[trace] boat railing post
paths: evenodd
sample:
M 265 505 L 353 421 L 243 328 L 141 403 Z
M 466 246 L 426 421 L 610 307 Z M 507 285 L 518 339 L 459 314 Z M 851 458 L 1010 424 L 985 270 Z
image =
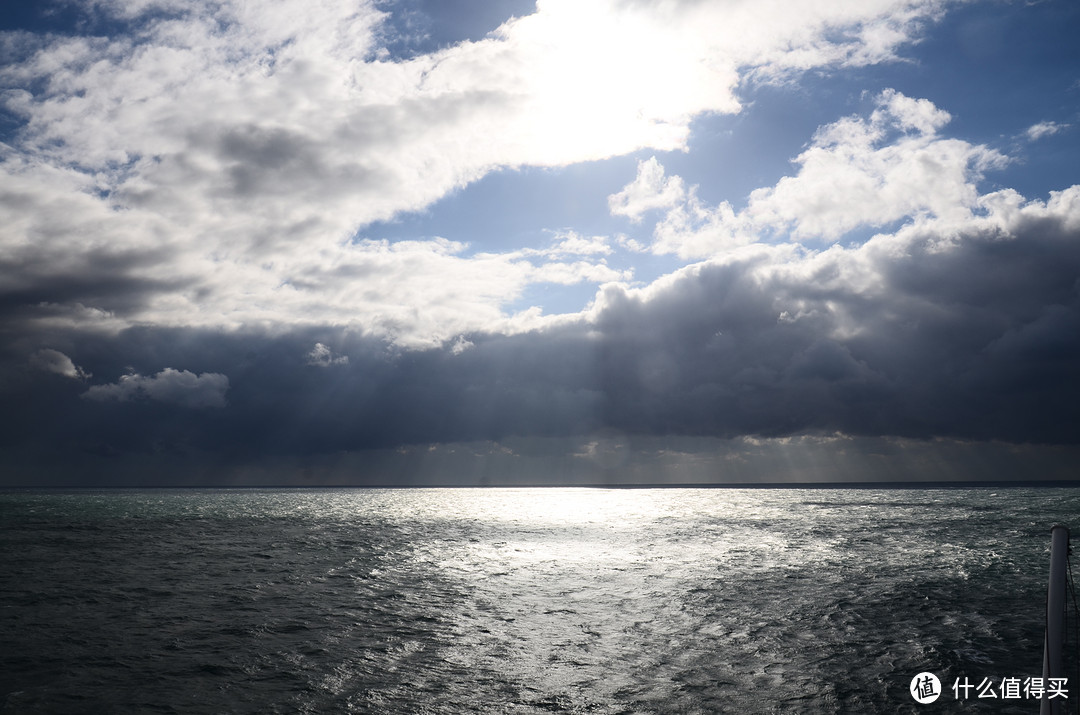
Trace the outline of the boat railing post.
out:
M 1065 678 L 1063 657 L 1065 629 L 1066 581 L 1067 558 L 1069 547 L 1069 529 L 1061 525 L 1055 525 L 1051 531 L 1051 561 L 1046 604 L 1046 627 L 1044 645 L 1044 657 L 1042 674 L 1044 687 L 1049 685 L 1049 678 Z M 1044 694 L 1040 709 L 1040 715 L 1059 715 L 1064 713 L 1067 700 L 1060 698 L 1050 699 Z M 1073 689 L 1080 684 L 1072 684 Z

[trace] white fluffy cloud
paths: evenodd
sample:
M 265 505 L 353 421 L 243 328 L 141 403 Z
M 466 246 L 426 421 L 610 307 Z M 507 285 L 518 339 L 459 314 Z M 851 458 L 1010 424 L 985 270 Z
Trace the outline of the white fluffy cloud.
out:
M 1051 121 L 1045 121 L 1036 124 L 1028 128 L 1025 133 L 1029 140 L 1035 141 L 1047 136 L 1051 136 L 1060 132 L 1069 127 L 1069 124 L 1064 124 Z
M 635 180 L 608 198 L 609 208 L 612 215 L 621 215 L 629 217 L 633 222 L 639 222 L 644 214 L 650 210 L 669 209 L 684 201 L 686 197 L 686 189 L 680 176 L 666 177 L 664 168 L 654 156 L 647 160 L 639 162 Z
M 144 398 L 191 408 L 221 408 L 226 405 L 225 394 L 229 387 L 228 376 L 217 373 L 203 373 L 196 375 L 190 371 L 167 368 L 152 376 L 144 376 L 137 374 L 124 375 L 115 383 L 91 386 L 83 398 L 99 401 L 129 401 Z
M 487 37 L 405 61 L 390 61 L 380 52 L 379 33 L 384 14 L 374 3 L 348 0 L 255 2 L 226 0 L 185 3 L 111 0 L 85 3 L 128 32 L 105 37 L 7 35 L 5 46 L 19 58 L 0 69 L 3 107 L 26 122 L 0 150 L 0 283 L 32 292 L 42 285 L 78 286 L 40 303 L 39 320 L 62 312 L 76 323 L 88 310 L 120 324 L 244 326 L 322 322 L 348 325 L 407 344 L 427 345 L 505 319 L 501 309 L 532 281 L 604 281 L 614 274 L 597 259 L 530 266 L 518 256 L 468 255 L 435 240 L 394 247 L 352 240 L 359 226 L 424 206 L 499 167 L 561 165 L 648 149 L 685 149 L 690 120 L 701 113 L 739 111 L 735 89 L 747 71 L 763 82 L 815 67 L 886 61 L 941 9 L 939 0 L 864 0 L 829 3 L 656 3 L 541 1 L 535 14 L 509 22 Z M 626 198 L 628 216 L 642 209 L 642 197 Z
M 858 227 L 880 227 L 903 219 L 964 221 L 980 208 L 976 184 L 986 170 L 1003 166 L 1008 158 L 990 148 L 940 136 L 939 131 L 949 120 L 949 114 L 924 99 L 912 99 L 890 89 L 879 95 L 876 109 L 867 117 L 851 116 L 820 128 L 809 147 L 793 161 L 800 168 L 795 175 L 783 177 L 776 185 L 752 191 L 745 207 L 737 211 L 728 201 L 711 208 L 700 200 L 694 187 L 684 190 L 678 176 L 659 182 L 663 169 L 653 160 L 640 166 L 637 179 L 611 198 L 613 212 L 634 215 L 622 209 L 625 196 L 635 195 L 633 205 L 650 207 L 671 206 L 655 229 L 653 250 L 658 253 L 674 253 L 684 257 L 705 257 L 730 248 L 773 237 L 832 242 Z

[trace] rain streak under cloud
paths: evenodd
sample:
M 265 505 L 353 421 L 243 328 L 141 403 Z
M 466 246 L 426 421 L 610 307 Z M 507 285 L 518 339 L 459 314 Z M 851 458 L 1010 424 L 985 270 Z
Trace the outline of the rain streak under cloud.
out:
M 0 35 L 0 418 L 0 473 L 4 483 L 517 483 L 839 481 L 1075 477 L 1080 414 L 1080 187 L 1076 183 L 1080 55 L 1069 38 L 1080 28 L 1080 12 L 1070 3 L 833 2 L 814 7 L 801 3 L 521 2 L 454 14 L 422 2 L 109 2 L 47 6 L 10 19 Z

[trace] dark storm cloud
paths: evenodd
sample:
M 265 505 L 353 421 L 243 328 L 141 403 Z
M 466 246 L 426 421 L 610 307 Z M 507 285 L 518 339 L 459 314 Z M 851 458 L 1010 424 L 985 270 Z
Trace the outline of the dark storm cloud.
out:
M 720 261 L 693 266 L 642 293 L 609 286 L 592 320 L 519 335 L 469 334 L 472 347 L 408 351 L 336 329 L 303 329 L 280 335 L 134 327 L 116 335 L 28 335 L 5 354 L 4 402 L 22 407 L 4 410 L 1 429 L 8 454 L 53 452 L 73 461 L 137 454 L 148 460 L 187 460 L 206 469 L 264 459 L 288 459 L 439 443 L 582 437 L 602 433 L 643 436 L 768 437 L 808 434 L 990 440 L 1002 443 L 1077 444 L 1080 426 L 1080 232 L 1067 215 L 1018 218 L 1010 236 L 987 228 L 947 240 L 933 231 L 910 229 L 906 241 L 810 254 L 788 247 L 761 248 Z M 95 378 L 92 385 L 41 369 L 43 350 L 55 350 Z M 202 396 L 193 402 L 163 387 L 182 378 Z M 134 399 L 103 401 L 80 397 L 121 396 L 126 373 Z M 165 397 L 153 398 L 155 380 Z
M 838 430 L 853 434 L 889 434 L 916 437 L 946 436 L 1019 441 L 1074 442 L 1077 438 L 1079 332 L 1077 328 L 1080 249 L 1076 228 L 1066 219 L 1043 218 L 1020 221 L 1009 238 L 996 231 L 971 232 L 944 246 L 942 236 L 928 230 L 901 247 L 902 255 L 861 248 L 865 260 L 845 261 L 853 252 L 826 252 L 805 265 L 813 271 L 754 271 L 752 260 L 702 268 L 694 278 L 674 285 L 649 303 L 615 302 L 607 315 L 610 351 L 607 394 L 617 406 L 614 415 L 630 415 L 634 427 L 714 434 L 783 434 L 807 430 Z M 650 395 L 647 376 L 652 364 L 672 366 L 661 396 Z M 627 330 L 643 324 L 661 326 L 659 332 L 631 334 Z
M 130 313 L 145 305 L 151 297 L 165 291 L 181 289 L 190 281 L 180 277 L 151 278 L 142 273 L 145 269 L 168 261 L 171 257 L 167 250 L 91 250 L 78 255 L 72 255 L 40 247 L 34 247 L 23 251 L 16 261 L 0 260 L 0 315 L 25 313 L 26 309 L 45 304 L 68 305 L 80 304 L 96 306 L 103 310 Z
M 167 368 L 152 376 L 144 376 L 137 374 L 122 375 L 116 383 L 92 386 L 81 396 L 94 401 L 125 401 L 148 399 L 194 408 L 220 408 L 226 405 L 225 395 L 228 389 L 228 377 L 217 373 L 204 373 L 197 375 L 188 371 Z

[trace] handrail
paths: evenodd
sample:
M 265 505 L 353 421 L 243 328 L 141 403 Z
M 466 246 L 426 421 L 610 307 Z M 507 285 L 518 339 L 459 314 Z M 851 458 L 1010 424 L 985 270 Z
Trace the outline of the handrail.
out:
M 1063 654 L 1064 648 L 1066 591 L 1067 577 L 1066 573 L 1070 531 L 1066 526 L 1056 525 L 1051 529 L 1051 561 L 1046 603 L 1046 627 L 1044 643 L 1043 681 L 1046 685 L 1050 678 L 1065 678 Z M 1041 702 L 1040 715 L 1064 715 L 1066 700 L 1060 699 L 1049 699 L 1044 695 Z

